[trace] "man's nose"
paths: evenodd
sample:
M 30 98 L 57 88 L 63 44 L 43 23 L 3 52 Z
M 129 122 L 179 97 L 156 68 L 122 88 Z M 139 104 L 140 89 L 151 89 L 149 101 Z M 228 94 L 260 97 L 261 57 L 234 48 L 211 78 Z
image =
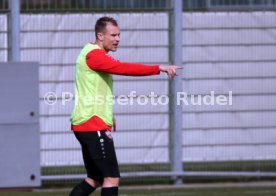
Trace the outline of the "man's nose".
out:
M 118 41 L 120 41 L 120 37 L 118 36 L 116 36 L 116 41 L 120 42 Z

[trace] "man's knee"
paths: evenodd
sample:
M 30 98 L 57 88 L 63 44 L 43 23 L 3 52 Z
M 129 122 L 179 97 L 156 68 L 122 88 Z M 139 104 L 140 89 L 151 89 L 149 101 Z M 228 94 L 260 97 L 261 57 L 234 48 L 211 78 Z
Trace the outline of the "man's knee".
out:
M 95 188 L 97 188 L 101 186 L 101 183 L 95 180 L 90 178 L 86 178 L 85 181 L 91 186 Z
M 120 178 L 108 177 L 106 177 L 104 178 L 103 187 L 118 187 L 119 185 Z

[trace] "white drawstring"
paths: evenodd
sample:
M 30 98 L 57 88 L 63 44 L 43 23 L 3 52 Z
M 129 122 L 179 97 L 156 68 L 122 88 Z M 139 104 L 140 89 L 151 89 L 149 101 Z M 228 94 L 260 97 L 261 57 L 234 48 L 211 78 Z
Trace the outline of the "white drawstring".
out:
M 98 135 L 98 137 L 101 137 L 101 135 L 100 131 L 97 131 Z

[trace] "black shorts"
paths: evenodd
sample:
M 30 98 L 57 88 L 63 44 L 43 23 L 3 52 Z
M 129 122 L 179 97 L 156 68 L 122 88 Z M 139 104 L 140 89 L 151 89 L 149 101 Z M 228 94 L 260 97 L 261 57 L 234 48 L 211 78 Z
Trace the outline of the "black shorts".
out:
M 89 132 L 73 132 L 81 145 L 84 163 L 87 172 L 87 176 L 101 183 L 103 182 L 103 177 L 120 177 L 119 169 L 116 155 L 112 136 L 111 136 L 109 131 L 103 130 L 105 131 Z

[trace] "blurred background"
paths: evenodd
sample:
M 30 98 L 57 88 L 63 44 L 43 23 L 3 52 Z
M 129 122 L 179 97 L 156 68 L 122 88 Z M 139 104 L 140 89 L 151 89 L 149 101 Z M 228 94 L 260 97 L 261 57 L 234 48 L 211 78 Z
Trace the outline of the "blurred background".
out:
M 153 92 L 157 95 L 156 100 L 164 95 L 171 96 L 177 92 L 172 89 L 177 89 L 187 94 L 188 103 L 177 106 L 170 104 L 139 104 L 135 100 L 133 105 L 120 105 L 115 102 L 114 110 L 117 121 L 117 132 L 113 134 L 122 176 L 122 184 L 177 184 L 188 182 L 274 180 L 276 176 L 276 63 L 276 0 L 181 0 L 133 0 L 25 0 L 17 1 L 0 0 L 0 43 L 1 89 L 11 89 L 19 93 L 15 99 L 6 98 L 6 102 L 0 107 L 11 106 L 7 109 L 0 111 L 0 131 L 6 133 L 11 124 L 17 126 L 13 129 L 23 133 L 21 127 L 24 122 L 7 122 L 6 117 L 15 100 L 20 102 L 23 94 L 37 89 L 39 96 L 32 96 L 32 101 L 23 111 L 37 104 L 39 112 L 35 121 L 30 122 L 29 126 L 35 125 L 34 134 L 26 139 L 28 143 L 36 144 L 38 152 L 23 151 L 27 154 L 17 162 L 15 157 L 10 163 L 7 159 L 1 159 L 0 173 L 5 170 L 7 177 L 9 173 L 3 165 L 10 165 L 11 171 L 14 166 L 20 171 L 25 169 L 19 162 L 24 161 L 30 166 L 27 161 L 38 160 L 36 166 L 39 170 L 36 179 L 30 168 L 30 172 L 22 175 L 37 181 L 34 185 L 27 182 L 19 185 L 12 181 L 8 184 L 4 183 L 5 179 L 0 177 L 0 187 L 5 187 L 66 185 L 74 183 L 85 177 L 80 146 L 71 131 L 69 119 L 73 106 L 75 63 L 76 58 L 81 49 L 86 43 L 94 41 L 94 26 L 97 19 L 105 15 L 116 18 L 121 30 L 121 40 L 119 50 L 110 54 L 121 61 L 134 62 L 152 65 L 157 64 L 161 65 L 176 64 L 184 66 L 178 84 L 168 80 L 165 75 L 150 77 L 136 77 L 114 76 L 114 91 L 115 99 L 122 95 L 129 95 L 131 91 L 147 97 Z M 20 61 L 27 69 L 14 68 L 8 72 L 19 80 L 24 72 L 26 80 L 37 77 L 28 71 L 28 64 L 38 68 L 37 79 L 26 86 L 8 84 L 3 71 L 11 63 L 20 65 Z M 220 105 L 211 105 L 192 103 L 193 97 L 208 95 L 213 91 L 216 97 L 220 95 L 228 96 L 232 94 L 232 104 Z M 3 147 L 22 142 L 22 138 L 14 136 L 0 138 L 1 157 L 14 156 Z M 19 1 L 20 15 L 12 15 L 12 3 L 14 8 Z M 15 146 L 18 153 L 25 148 L 21 145 Z M 18 108 L 14 108 L 11 119 L 17 114 Z M 49 92 L 55 94 L 47 98 Z M 180 107 L 180 115 L 176 115 Z

